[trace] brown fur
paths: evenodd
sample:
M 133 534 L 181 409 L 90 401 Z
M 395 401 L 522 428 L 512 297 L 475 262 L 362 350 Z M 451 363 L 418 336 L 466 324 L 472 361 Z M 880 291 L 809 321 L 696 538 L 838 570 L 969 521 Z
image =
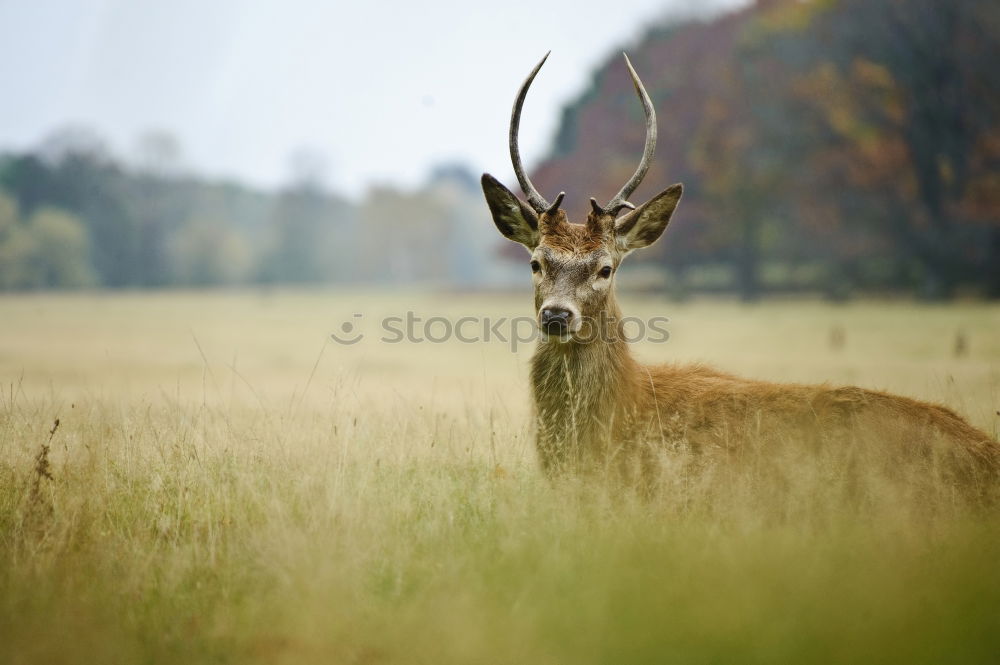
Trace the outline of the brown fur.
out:
M 927 455 L 943 450 L 961 475 L 981 477 L 984 469 L 992 477 L 1000 467 L 1000 448 L 996 441 L 943 406 L 873 390 L 823 385 L 781 384 L 742 378 L 701 365 L 641 365 L 633 358 L 620 328 L 622 316 L 615 298 L 612 277 L 606 285 L 592 272 L 609 260 L 615 270 L 629 250 L 649 245 L 661 235 L 681 194 L 677 185 L 622 218 L 592 214 L 585 225 L 570 224 L 562 210 L 535 216 L 498 182 L 484 175 L 484 188 L 492 210 L 504 212 L 497 225 L 505 235 L 525 244 L 541 267 L 535 277 L 535 310 L 563 302 L 598 331 L 583 340 L 550 338 L 540 343 L 531 362 L 531 381 L 537 429 L 537 447 L 543 469 L 549 473 L 611 469 L 645 485 L 652 481 L 664 454 L 681 451 L 701 459 L 741 459 L 749 445 L 759 449 L 790 441 L 806 450 L 853 443 L 868 434 L 887 446 L 896 446 L 901 454 L 883 456 L 890 468 L 901 457 Z M 506 213 L 520 209 L 521 217 Z M 503 226 L 519 229 L 508 234 Z

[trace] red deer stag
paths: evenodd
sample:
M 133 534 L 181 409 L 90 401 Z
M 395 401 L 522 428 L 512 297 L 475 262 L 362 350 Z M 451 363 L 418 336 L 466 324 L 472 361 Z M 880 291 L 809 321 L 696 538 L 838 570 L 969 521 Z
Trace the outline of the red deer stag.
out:
M 561 205 L 564 192 L 549 204 L 532 185 L 521 163 L 518 146 L 519 121 L 526 93 L 548 54 L 523 82 L 514 104 L 509 131 L 509 148 L 516 176 L 528 201 L 522 201 L 491 175 L 483 174 L 482 185 L 495 225 L 503 236 L 529 249 L 538 324 L 543 334 L 530 364 L 537 433 L 537 449 L 543 469 L 551 475 L 566 470 L 612 469 L 643 485 L 672 451 L 685 450 L 694 458 L 736 459 L 748 445 L 760 451 L 763 442 L 781 437 L 798 445 L 850 441 L 856 432 L 875 431 L 880 441 L 892 437 L 901 444 L 903 456 L 911 456 L 932 438 L 971 469 L 995 469 L 1000 463 L 1000 448 L 994 440 L 945 407 L 863 388 L 773 383 L 742 378 L 700 365 L 639 365 L 621 335 L 622 315 L 614 294 L 615 275 L 626 254 L 654 243 L 665 229 L 682 195 L 682 185 L 674 184 L 639 207 L 627 201 L 648 170 L 656 142 L 656 122 L 653 104 L 626 55 L 628 71 L 646 114 L 646 142 L 638 169 L 611 201 L 602 207 L 594 198 L 585 224 L 570 223 Z

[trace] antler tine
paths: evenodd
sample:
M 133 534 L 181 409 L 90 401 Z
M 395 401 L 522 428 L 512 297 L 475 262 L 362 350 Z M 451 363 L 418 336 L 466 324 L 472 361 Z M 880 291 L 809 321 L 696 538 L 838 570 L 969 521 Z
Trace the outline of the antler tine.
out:
M 643 154 L 639 165 L 635 172 L 619 192 L 615 195 L 604 209 L 608 213 L 615 216 L 622 207 L 635 208 L 627 199 L 639 185 L 645 176 L 651 164 L 657 138 L 656 115 L 652 102 L 641 81 L 634 69 L 627 55 L 623 53 L 628 70 L 637 94 L 643 105 L 646 121 L 646 136 Z
M 565 195 L 565 192 L 560 192 L 549 208 L 546 209 L 546 212 L 550 214 L 554 214 L 560 207 Z
M 551 52 L 550 50 L 535 67 L 522 85 L 516 98 L 512 113 L 509 132 L 509 145 L 511 158 L 517 179 L 530 204 L 536 212 L 541 213 L 549 209 L 550 205 L 537 191 L 532 184 L 526 174 L 521 161 L 518 145 L 518 135 L 521 111 L 528 90 L 532 82 Z

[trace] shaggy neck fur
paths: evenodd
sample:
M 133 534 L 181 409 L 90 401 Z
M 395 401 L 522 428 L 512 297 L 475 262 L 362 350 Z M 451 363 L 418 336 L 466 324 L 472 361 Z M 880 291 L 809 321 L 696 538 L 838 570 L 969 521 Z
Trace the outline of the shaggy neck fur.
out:
M 621 312 L 611 294 L 602 329 L 594 341 L 586 343 L 548 340 L 540 342 L 532 359 L 531 377 L 541 462 L 546 471 L 560 472 L 569 469 L 600 467 L 616 456 L 623 441 L 628 441 L 643 405 L 623 401 L 623 397 L 644 393 L 635 385 L 641 381 L 642 368 L 632 357 L 621 332 Z

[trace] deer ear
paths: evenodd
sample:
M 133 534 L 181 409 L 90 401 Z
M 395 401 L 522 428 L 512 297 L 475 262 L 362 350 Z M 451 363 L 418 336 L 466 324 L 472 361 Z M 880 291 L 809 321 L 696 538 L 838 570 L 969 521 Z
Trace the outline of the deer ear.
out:
M 647 202 L 618 219 L 615 224 L 615 231 L 619 246 L 626 251 L 642 248 L 650 245 L 658 239 L 665 229 L 681 197 L 683 189 L 682 184 L 674 184 Z
M 497 180 L 489 174 L 483 174 L 481 181 L 486 200 L 490 209 L 495 224 L 502 235 L 511 240 L 526 246 L 529 250 L 533 250 L 539 243 L 538 216 L 534 211 Z

